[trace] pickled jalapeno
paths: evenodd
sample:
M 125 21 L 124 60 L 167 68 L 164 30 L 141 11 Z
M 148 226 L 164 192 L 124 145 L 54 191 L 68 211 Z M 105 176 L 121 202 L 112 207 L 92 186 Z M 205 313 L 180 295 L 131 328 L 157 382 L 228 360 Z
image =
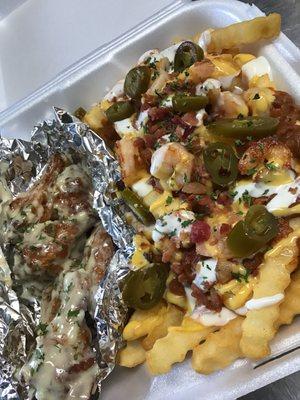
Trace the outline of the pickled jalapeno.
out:
M 124 91 L 127 96 L 133 99 L 137 99 L 141 97 L 141 95 L 147 91 L 149 84 L 151 76 L 151 69 L 147 66 L 139 66 L 133 68 L 127 73 L 124 84 Z
M 204 58 L 204 53 L 201 47 L 197 44 L 190 41 L 185 41 L 179 46 L 175 54 L 174 63 L 174 71 L 177 72 L 181 72 L 195 63 L 195 62 L 200 61 Z

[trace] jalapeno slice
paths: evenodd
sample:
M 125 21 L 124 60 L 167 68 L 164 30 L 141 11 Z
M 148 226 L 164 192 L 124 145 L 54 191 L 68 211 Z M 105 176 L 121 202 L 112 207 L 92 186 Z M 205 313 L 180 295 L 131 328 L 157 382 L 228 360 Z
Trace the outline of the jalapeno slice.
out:
M 127 73 L 124 84 L 124 91 L 127 96 L 133 99 L 138 99 L 141 95 L 147 91 L 149 84 L 151 76 L 151 71 L 149 67 L 145 66 L 139 66 L 133 68 Z
M 164 264 L 154 264 L 140 270 L 130 272 L 125 279 L 124 287 L 122 292 L 125 303 L 130 307 L 137 309 L 149 309 L 151 308 L 160 301 L 164 293 L 166 286 L 166 281 L 168 274 L 168 267 Z
M 278 224 L 277 220 L 274 215 L 269 212 L 263 205 L 252 205 L 249 209 L 245 218 L 245 231 L 247 235 L 250 239 L 258 241 L 265 244 L 275 237 L 278 232 Z
M 199 110 L 203 108 L 207 105 L 209 101 L 207 96 L 203 95 L 195 96 L 189 96 L 181 94 L 177 94 L 179 95 L 174 95 L 172 99 L 172 106 L 175 112 L 185 113 L 191 111 L 195 111 Z
M 230 145 L 221 142 L 217 142 L 209 145 L 205 148 L 203 155 L 204 163 L 207 171 L 210 175 L 213 182 L 214 183 L 220 186 L 227 186 L 235 181 L 237 177 L 238 173 L 238 160 L 233 149 Z
M 120 193 L 125 202 L 140 221 L 145 225 L 150 225 L 155 222 L 155 218 L 152 214 L 143 203 L 139 196 L 136 195 L 133 191 L 128 188 L 127 188 L 120 192 Z
M 204 53 L 202 48 L 197 44 L 194 43 L 190 41 L 185 41 L 180 45 L 176 51 L 174 61 L 174 71 L 177 72 L 181 72 L 193 64 L 197 61 L 201 61 L 204 57 Z
M 129 101 L 119 101 L 110 106 L 105 112 L 107 117 L 110 122 L 114 122 L 122 120 L 129 117 L 135 112 L 134 105 Z
M 278 232 L 278 224 L 276 218 L 270 213 L 267 210 L 263 205 L 254 205 L 249 209 L 244 221 L 241 221 L 236 224 L 228 235 L 227 242 L 229 248 L 236 257 L 248 257 L 264 247 L 269 241 L 275 237 Z
M 256 138 L 261 138 L 275 133 L 277 129 L 279 122 L 278 118 L 268 117 L 270 116 L 263 117 L 259 117 L 251 116 L 246 118 L 236 119 L 221 119 L 207 125 L 208 130 L 213 134 L 218 135 L 235 138 L 245 138 L 248 136 L 252 136 Z

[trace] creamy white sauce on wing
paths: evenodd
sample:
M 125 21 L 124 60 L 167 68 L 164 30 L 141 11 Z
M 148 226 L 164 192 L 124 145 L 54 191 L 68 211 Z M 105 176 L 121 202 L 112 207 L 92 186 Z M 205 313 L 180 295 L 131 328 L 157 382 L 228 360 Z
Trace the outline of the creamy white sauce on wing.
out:
M 244 193 L 251 196 L 251 197 L 258 198 L 258 197 L 276 195 L 265 205 L 269 212 L 289 207 L 296 202 L 297 198 L 300 194 L 300 178 L 295 178 L 295 174 L 291 171 L 290 172 L 291 182 L 285 184 L 277 185 L 272 185 L 267 183 L 261 182 L 255 182 L 251 181 L 242 183 L 238 185 L 234 188 L 234 192 L 237 192 L 234 197 L 234 201 L 237 201 L 242 198 Z
M 220 312 L 216 312 L 208 309 L 204 306 L 200 306 L 196 307 L 191 316 L 194 319 L 200 323 L 205 326 L 223 326 L 227 324 L 228 322 L 237 317 L 237 315 L 233 312 L 225 307 L 222 308 Z
M 154 229 L 152 233 L 152 238 L 156 243 L 164 237 L 168 236 L 180 238 L 181 234 L 185 233 L 186 234 L 190 234 L 191 230 L 191 225 L 195 220 L 195 216 L 192 211 L 182 210 L 177 211 L 173 212 L 162 217 L 157 220 Z
M 193 282 L 193 283 L 201 289 L 205 289 L 205 283 L 212 284 L 217 281 L 215 280 L 217 279 L 216 274 L 217 260 L 212 258 L 211 259 L 203 260 L 198 262 L 195 268 L 197 272 L 196 276 Z

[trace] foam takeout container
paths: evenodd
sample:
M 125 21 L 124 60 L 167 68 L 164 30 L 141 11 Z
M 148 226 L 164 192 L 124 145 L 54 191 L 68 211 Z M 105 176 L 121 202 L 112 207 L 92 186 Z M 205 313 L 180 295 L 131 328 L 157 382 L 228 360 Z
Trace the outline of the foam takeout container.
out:
M 99 48 L 67 69 L 29 96 L 0 113 L 0 131 L 3 136 L 29 138 L 30 132 L 34 124 L 46 118 L 52 118 L 51 106 L 57 106 L 72 111 L 81 106 L 87 108 L 93 103 L 100 100 L 109 88 L 118 80 L 124 76 L 129 67 L 135 63 L 141 54 L 148 49 L 168 47 L 175 37 L 189 37 L 210 27 L 220 27 L 256 17 L 264 14 L 258 8 L 235 0 L 201 0 L 195 1 L 181 0 L 174 2 L 125 34 L 111 42 Z M 132 370 L 116 368 L 103 384 L 103 400 L 117 400 L 123 398 L 156 400 L 161 399 L 192 399 L 196 398 L 213 400 L 218 399 L 233 399 L 299 370 L 300 366 L 300 319 L 296 319 L 292 325 L 281 329 L 272 343 L 272 355 L 268 359 L 257 362 L 246 360 L 239 360 L 224 370 L 208 376 L 199 375 L 192 370 L 189 359 L 173 368 L 171 372 L 163 376 L 151 377 L 143 366 Z M 261 43 L 248 47 L 254 54 L 263 55 L 269 60 L 277 88 L 289 92 L 300 104 L 300 51 L 283 33 L 272 43 Z

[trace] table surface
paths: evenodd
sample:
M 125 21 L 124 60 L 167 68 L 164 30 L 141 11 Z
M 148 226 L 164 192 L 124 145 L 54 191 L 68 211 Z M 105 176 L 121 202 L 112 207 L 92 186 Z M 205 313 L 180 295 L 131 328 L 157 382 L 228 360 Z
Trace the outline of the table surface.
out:
M 253 3 L 266 13 L 273 12 L 277 12 L 281 14 L 282 18 L 282 30 L 300 49 L 300 0 L 256 0 L 252 1 L 243 1 L 247 3 Z M 239 400 L 300 400 L 300 372 L 298 372 L 258 390 L 240 398 Z

